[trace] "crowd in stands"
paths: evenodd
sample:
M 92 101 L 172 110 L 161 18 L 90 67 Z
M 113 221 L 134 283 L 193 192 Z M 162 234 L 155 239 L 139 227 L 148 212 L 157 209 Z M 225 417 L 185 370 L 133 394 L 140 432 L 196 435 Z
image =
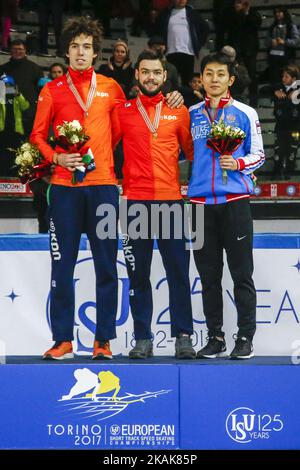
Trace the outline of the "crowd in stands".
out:
M 276 141 L 273 176 L 280 179 L 289 178 L 295 170 L 300 131 L 300 109 L 298 91 L 300 87 L 300 73 L 295 52 L 299 46 L 299 30 L 287 8 L 283 6 L 274 7 L 274 20 L 269 29 L 266 41 L 268 53 L 268 66 L 264 72 L 259 74 L 257 70 L 257 57 L 259 50 L 259 33 L 263 19 L 258 9 L 253 7 L 250 0 L 213 0 L 213 17 L 215 33 L 215 49 L 228 56 L 235 66 L 236 79 L 231 91 L 233 97 L 254 107 L 258 106 L 259 83 L 265 83 L 264 92 L 274 102 L 274 109 Z M 1 32 L 1 53 L 10 55 L 8 61 L 0 66 L 0 176 L 16 176 L 16 170 L 13 166 L 14 154 L 11 150 L 17 147 L 31 132 L 39 91 L 47 81 L 55 79 L 65 72 L 64 66 L 55 59 L 46 76 L 41 67 L 27 57 L 27 43 L 20 39 L 10 40 L 11 25 L 17 22 L 19 8 L 35 9 L 38 14 L 39 28 L 36 52 L 43 56 L 48 56 L 48 26 L 51 17 L 56 43 L 56 57 L 64 57 L 60 42 L 63 14 L 80 14 L 82 6 L 81 0 L 52 0 L 48 2 L 36 0 L 0 0 Z M 186 106 L 191 106 L 204 98 L 199 71 L 195 70 L 195 60 L 208 42 L 209 24 L 198 11 L 189 5 L 186 0 L 140 0 L 136 9 L 130 1 L 102 0 L 90 0 L 92 15 L 101 21 L 104 36 L 110 37 L 110 18 L 115 17 L 132 17 L 131 34 L 137 36 L 148 35 L 148 48 L 158 52 L 166 61 L 167 79 L 163 90 L 164 94 L 176 89 L 181 91 Z M 121 85 L 128 99 L 137 95 L 134 70 L 127 41 L 121 38 L 114 43 L 111 58 L 96 71 L 114 79 Z M 116 150 L 116 170 L 118 178 L 122 176 L 122 147 Z

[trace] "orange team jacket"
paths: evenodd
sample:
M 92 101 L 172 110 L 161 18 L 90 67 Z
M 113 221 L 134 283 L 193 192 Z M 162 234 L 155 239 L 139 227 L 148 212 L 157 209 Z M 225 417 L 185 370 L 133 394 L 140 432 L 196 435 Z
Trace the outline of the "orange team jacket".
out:
M 178 159 L 181 146 L 187 159 L 193 160 L 193 143 L 190 131 L 190 119 L 188 109 L 184 106 L 178 109 L 169 109 L 161 93 L 151 98 L 140 94 L 140 99 L 152 123 L 155 115 L 155 107 L 158 102 L 163 100 L 157 138 L 153 137 L 137 107 L 136 99 L 121 103 L 117 106 L 121 136 L 123 140 L 124 159 L 123 172 L 123 195 L 131 200 L 181 200 Z
M 63 121 L 69 121 L 78 120 L 84 128 L 86 133 L 90 138 L 86 145 L 91 148 L 95 159 L 96 169 L 88 173 L 82 183 L 78 183 L 77 186 L 117 184 L 114 172 L 113 147 L 115 143 L 114 136 L 119 129 L 118 124 L 117 111 L 115 106 L 119 99 L 124 101 L 125 96 L 120 86 L 113 80 L 97 73 L 97 88 L 95 96 L 86 116 L 69 87 L 65 75 L 46 84 L 39 95 L 37 111 L 32 132 L 30 138 L 30 142 L 37 145 L 44 158 L 52 162 L 55 151 L 66 154 L 66 150 L 57 147 L 53 149 L 47 142 L 51 124 L 56 137 L 58 134 L 56 126 L 63 124 Z M 69 72 L 75 86 L 85 103 L 93 71 L 92 67 L 83 72 L 75 71 L 69 68 Z M 51 178 L 51 183 L 68 186 L 72 186 L 71 179 L 73 174 L 66 169 L 57 165 Z

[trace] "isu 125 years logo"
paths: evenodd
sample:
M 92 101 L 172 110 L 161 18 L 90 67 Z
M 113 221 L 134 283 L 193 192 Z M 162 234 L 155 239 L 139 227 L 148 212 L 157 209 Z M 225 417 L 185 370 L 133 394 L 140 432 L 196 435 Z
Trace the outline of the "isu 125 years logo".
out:
M 234 441 L 241 444 L 246 444 L 259 439 L 269 439 L 272 435 L 273 432 L 281 432 L 284 426 L 280 415 L 278 414 L 273 415 L 265 413 L 260 414 L 249 408 L 245 407 L 240 407 L 230 412 L 226 420 L 226 431 L 229 437 Z

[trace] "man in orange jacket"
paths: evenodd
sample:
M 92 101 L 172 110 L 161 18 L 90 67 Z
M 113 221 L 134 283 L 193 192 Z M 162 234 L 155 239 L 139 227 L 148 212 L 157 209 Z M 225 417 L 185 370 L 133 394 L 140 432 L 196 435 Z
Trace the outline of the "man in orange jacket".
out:
M 49 221 L 52 262 L 50 315 L 54 344 L 44 355 L 44 359 L 63 359 L 73 357 L 74 295 L 73 275 L 78 253 L 81 233 L 85 230 L 89 239 L 93 256 L 96 275 L 96 326 L 93 359 L 112 359 L 109 340 L 116 337 L 116 321 L 118 280 L 116 267 L 117 247 L 117 233 L 114 238 L 99 239 L 96 234 L 96 226 L 99 221 L 96 211 L 99 204 L 111 204 L 115 209 L 117 218 L 119 196 L 114 169 L 112 142 L 114 132 L 116 100 L 125 99 L 122 89 L 114 80 L 96 74 L 92 65 L 99 51 L 101 32 L 97 22 L 84 18 L 69 20 L 64 28 L 62 38 L 66 48 L 69 65 L 67 74 L 46 84 L 39 95 L 37 112 L 30 140 L 36 145 L 47 160 L 56 165 L 51 181 L 49 197 Z M 89 137 L 88 145 L 94 155 L 96 168 L 87 174 L 82 182 L 74 186 L 71 181 L 73 172 L 82 164 L 82 158 L 79 153 L 69 153 L 58 147 L 53 150 L 47 142 L 50 125 L 57 137 L 57 126 L 77 119 Z
M 128 353 L 131 359 L 144 359 L 153 355 L 151 325 L 153 305 L 150 273 L 153 250 L 153 235 L 157 240 L 158 248 L 162 257 L 169 288 L 171 331 L 171 336 L 176 338 L 175 345 L 175 357 L 182 359 L 191 359 L 196 357 L 190 337 L 193 332 L 193 325 L 189 276 L 189 249 L 184 232 L 185 212 L 180 190 L 178 161 L 180 146 L 188 159 L 193 159 L 193 143 L 190 131 L 190 120 L 187 108 L 183 106 L 178 109 L 169 109 L 161 92 L 166 76 L 164 63 L 154 51 L 143 51 L 137 61 L 135 75 L 140 91 L 136 99 L 118 105 L 118 114 L 123 142 L 124 157 L 123 176 L 123 195 L 127 202 L 127 218 L 129 223 L 122 227 L 124 252 L 130 283 L 130 306 L 133 317 L 136 346 Z M 143 212 L 142 230 L 148 225 L 146 237 L 132 232 L 135 217 L 130 217 L 135 210 Z M 161 223 L 153 233 L 154 211 L 158 214 L 161 209 L 167 217 L 162 217 Z
M 118 138 L 118 125 L 116 103 L 125 98 L 122 88 L 112 79 L 94 73 L 93 64 L 100 49 L 101 32 L 97 22 L 86 18 L 78 18 L 67 21 L 62 34 L 62 42 L 66 47 L 69 64 L 67 74 L 46 84 L 40 93 L 35 121 L 30 140 L 37 145 L 43 156 L 50 162 L 56 165 L 51 181 L 51 187 L 49 195 L 49 221 L 52 262 L 50 319 L 55 345 L 43 354 L 45 359 L 62 359 L 74 357 L 72 347 L 75 303 L 73 275 L 78 253 L 81 233 L 86 232 L 89 239 L 94 262 L 96 277 L 96 326 L 93 359 L 112 359 L 109 340 L 116 337 L 116 319 L 118 292 L 118 282 L 116 265 L 117 255 L 117 233 L 104 239 L 97 236 L 96 228 L 103 217 L 96 214 L 98 206 L 110 204 L 117 220 L 119 196 L 114 169 L 113 153 L 112 149 Z M 58 146 L 53 150 L 47 142 L 50 125 L 57 137 L 57 126 L 77 119 L 90 137 L 87 144 L 94 155 L 96 168 L 85 176 L 84 181 L 72 186 L 72 175 L 78 167 L 82 166 L 82 158 L 79 153 L 68 153 Z M 178 106 L 182 98 L 177 94 L 170 97 L 170 105 Z

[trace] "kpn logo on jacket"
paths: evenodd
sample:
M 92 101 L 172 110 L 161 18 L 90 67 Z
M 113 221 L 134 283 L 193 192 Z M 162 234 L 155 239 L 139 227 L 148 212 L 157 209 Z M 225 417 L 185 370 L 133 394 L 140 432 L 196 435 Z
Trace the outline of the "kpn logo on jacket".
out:
M 280 414 L 256 413 L 254 410 L 247 407 L 241 407 L 235 409 L 228 414 L 226 421 L 226 431 L 229 437 L 234 441 L 241 444 L 246 444 L 258 439 L 269 439 L 274 432 L 279 432 L 283 430 L 284 425 L 282 420 Z

